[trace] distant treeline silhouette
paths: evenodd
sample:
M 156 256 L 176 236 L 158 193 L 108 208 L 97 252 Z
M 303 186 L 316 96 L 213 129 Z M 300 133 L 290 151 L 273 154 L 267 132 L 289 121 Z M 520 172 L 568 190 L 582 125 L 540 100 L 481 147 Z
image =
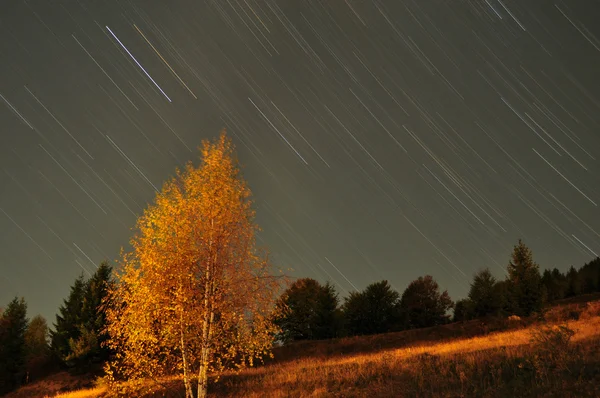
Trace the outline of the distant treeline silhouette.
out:
M 394 290 L 386 280 L 371 284 L 359 292 L 353 292 L 342 301 L 331 282 L 321 284 L 314 279 L 306 278 L 298 279 L 285 291 L 277 304 L 283 308 L 284 315 L 276 321 L 283 331 L 278 337 L 282 343 L 303 340 L 317 340 L 348 336 L 365 335 L 428 327 L 447 323 L 493 316 L 504 317 L 513 315 L 523 317 L 542 313 L 546 305 L 554 301 L 579 295 L 600 292 L 600 257 L 589 262 L 577 270 L 572 266 L 565 275 L 557 269 L 545 270 L 541 275 L 539 265 L 533 261 L 532 252 L 520 239 L 514 247 L 507 269 L 507 278 L 498 281 L 487 268 L 479 271 L 473 277 L 467 297 L 454 303 L 446 291 L 441 292 L 438 285 L 432 276 L 426 275 L 411 282 L 402 294 Z M 452 318 L 449 309 L 454 309 Z

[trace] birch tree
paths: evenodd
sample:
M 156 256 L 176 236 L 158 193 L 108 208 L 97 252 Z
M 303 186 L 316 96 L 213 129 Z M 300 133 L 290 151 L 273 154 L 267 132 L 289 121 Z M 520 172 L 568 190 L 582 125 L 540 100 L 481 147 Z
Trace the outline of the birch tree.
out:
M 197 379 L 197 397 L 206 397 L 209 374 L 228 369 L 254 365 L 256 360 L 270 354 L 270 348 L 278 329 L 273 322 L 276 298 L 280 291 L 282 279 L 273 273 L 267 257 L 256 250 L 255 233 L 259 230 L 255 224 L 250 191 L 237 166 L 232 142 L 224 132 L 216 141 L 202 143 L 200 167 L 189 164 L 166 184 L 137 222 L 137 232 L 131 241 L 133 250 L 123 255 L 122 270 L 117 273 L 117 282 L 106 300 L 109 345 L 116 353 L 115 360 L 105 368 L 110 379 L 160 379 L 163 375 L 182 374 L 186 397 L 193 397 L 192 380 Z

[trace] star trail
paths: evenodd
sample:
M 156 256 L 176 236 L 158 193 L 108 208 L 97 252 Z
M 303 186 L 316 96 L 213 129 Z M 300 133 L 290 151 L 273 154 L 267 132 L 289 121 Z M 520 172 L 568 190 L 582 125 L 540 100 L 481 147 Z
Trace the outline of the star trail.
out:
M 77 274 L 91 274 L 102 259 L 117 260 L 121 246 L 126 248 L 136 219 L 176 168 L 199 158 L 197 147 L 225 127 L 235 143 L 244 175 L 254 193 L 260 244 L 270 249 L 275 266 L 294 269 L 290 274 L 335 282 L 342 296 L 385 278 L 400 292 L 417 277 L 430 273 L 455 300 L 466 295 L 473 272 L 487 266 L 501 279 L 513 244 L 522 237 L 543 269 L 577 267 L 600 253 L 600 76 L 600 3 L 592 1 L 439 0 L 361 1 L 222 0 L 202 1 L 83 1 L 53 2 L 8 0 L 0 14 L 0 304 L 16 295 L 25 296 L 32 314 L 40 313 L 51 320 Z

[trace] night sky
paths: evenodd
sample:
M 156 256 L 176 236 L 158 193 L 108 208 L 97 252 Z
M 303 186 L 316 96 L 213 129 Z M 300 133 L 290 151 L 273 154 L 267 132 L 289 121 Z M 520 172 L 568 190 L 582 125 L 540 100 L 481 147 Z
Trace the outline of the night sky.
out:
M 341 295 L 385 278 L 400 292 L 416 277 L 430 273 L 455 300 L 465 296 L 474 271 L 487 266 L 502 279 L 512 247 L 521 236 L 542 268 L 580 266 L 600 253 L 600 2 L 589 0 L 553 1 L 479 0 L 301 1 L 297 0 L 129 1 L 5 1 L 0 13 L 0 306 L 16 295 L 25 295 L 31 316 L 40 313 L 51 320 L 77 275 L 92 273 L 102 259 L 117 260 L 120 248 L 128 243 L 136 219 L 176 168 L 191 160 L 197 164 L 201 140 L 215 138 L 224 127 L 234 140 L 243 169 L 254 195 L 258 223 L 263 229 L 258 243 L 271 249 L 274 264 L 301 276 L 334 281 Z

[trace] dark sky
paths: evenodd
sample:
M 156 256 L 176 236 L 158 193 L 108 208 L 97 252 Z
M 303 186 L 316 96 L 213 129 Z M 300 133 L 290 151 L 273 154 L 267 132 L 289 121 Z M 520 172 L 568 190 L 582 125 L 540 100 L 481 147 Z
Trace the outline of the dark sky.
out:
M 197 158 L 201 140 L 215 137 L 224 126 L 234 139 L 245 175 L 254 193 L 261 232 L 259 243 L 271 249 L 276 266 L 294 268 L 294 275 L 334 280 L 342 294 L 386 278 L 401 292 L 416 277 L 431 273 L 454 299 L 465 296 L 473 273 L 485 266 L 502 279 L 512 246 L 522 236 L 543 268 L 580 266 L 600 253 L 600 23 L 600 2 L 589 0 L 551 1 L 482 0 L 298 1 L 249 0 L 177 1 L 10 1 L 3 1 L 0 23 L 0 306 L 16 295 L 26 296 L 32 316 L 38 312 L 51 319 L 78 273 L 91 273 L 102 259 L 117 260 L 120 247 L 127 244 L 136 218 L 176 167 Z

